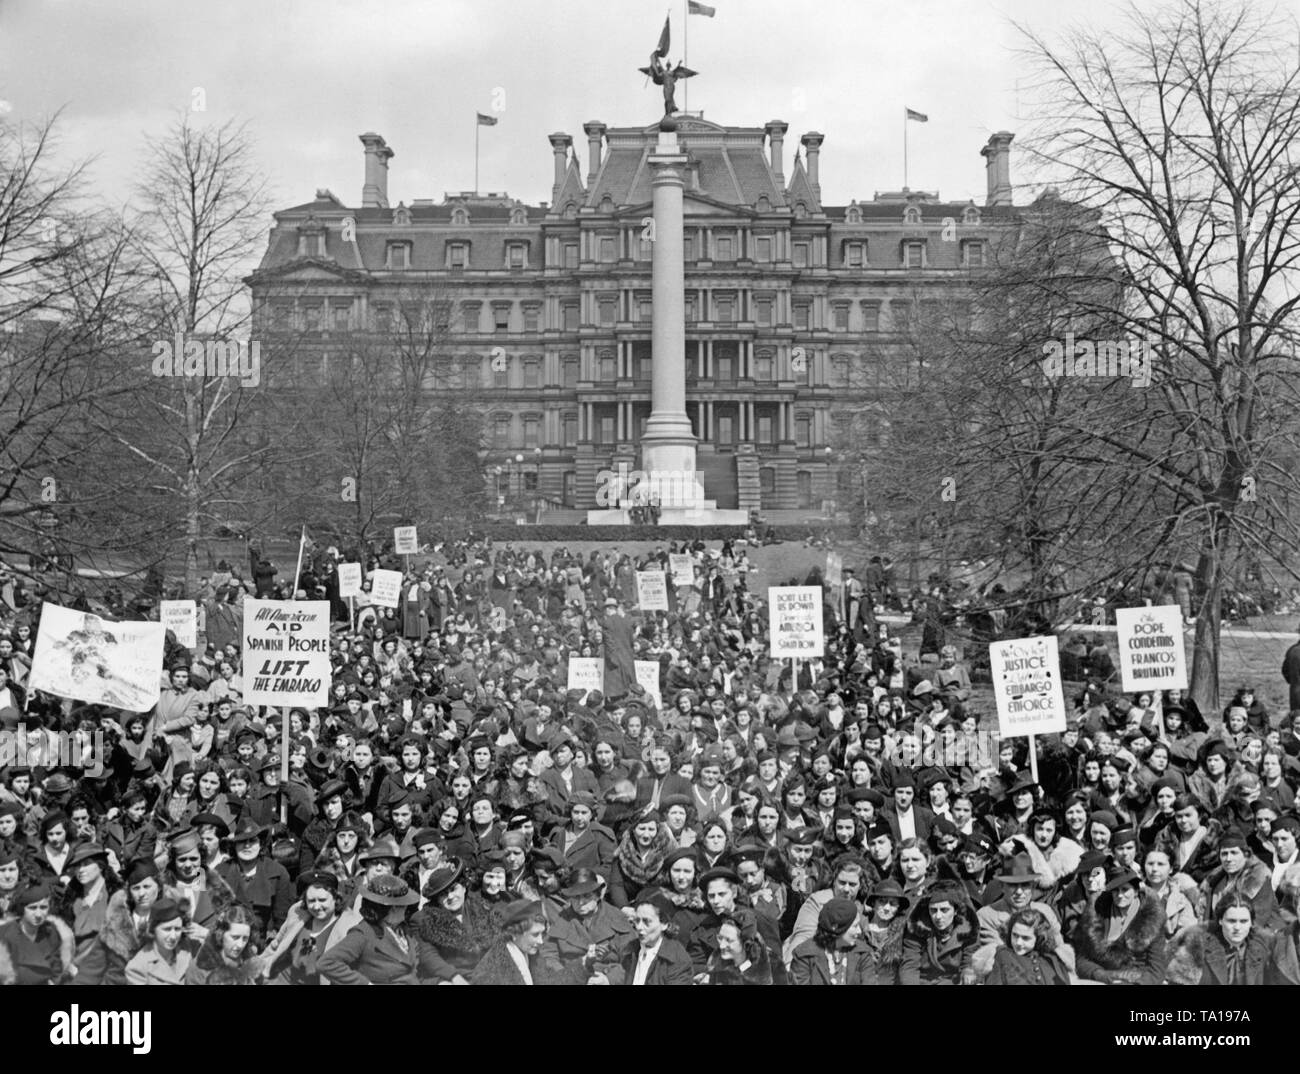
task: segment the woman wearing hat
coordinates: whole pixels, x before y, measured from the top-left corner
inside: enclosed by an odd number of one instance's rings
[[[139,859],[130,863],[126,873],[124,886],[113,892],[108,901],[104,922],[99,933],[99,940],[104,950],[106,965],[103,984],[116,985],[125,984],[125,967],[136,954],[149,943],[148,926],[150,908],[161,896],[179,900],[180,892],[174,889],[164,892],[158,868],[153,859]]]
[[[272,942],[263,953],[262,964],[264,974],[274,984],[316,985],[322,983],[318,966],[319,958],[362,920],[359,911],[344,908],[337,877],[330,872],[316,871],[301,875],[296,886],[302,898],[291,907],[289,915]]]
[[[547,931],[547,921],[543,903],[526,900],[519,900],[508,905],[502,916],[502,937],[487,950],[475,969],[470,982],[474,985],[540,985],[552,983],[551,976],[541,954]]]
[[[359,813],[350,810],[343,813],[338,819],[331,838],[313,862],[314,870],[334,873],[339,879],[342,898],[346,904],[351,904],[363,872],[362,854],[371,847],[370,828]]]
[[[25,871],[28,876],[55,884],[68,875],[68,870],[74,845],[71,840],[71,825],[66,813],[56,809],[46,814],[41,821],[34,845],[30,847],[25,864]]]
[[[819,912],[816,931],[812,939],[800,943],[792,952],[789,973],[791,983],[797,985],[867,985],[875,983],[871,954],[867,947],[861,943],[862,930],[859,922],[860,908],[856,902],[836,897],[828,901]]]
[[[16,915],[0,924],[0,984],[45,985],[62,981],[72,960],[73,946],[66,927],[60,928],[51,914],[53,892],[49,883],[38,881],[21,886],[10,899],[9,912]]]
[[[698,885],[700,873],[697,851],[693,848],[679,848],[666,857],[657,888],[650,885],[643,889],[639,898],[658,892],[672,905],[671,921],[680,937],[687,937],[709,911]]]
[[[1260,928],[1273,929],[1279,924],[1281,919],[1271,880],[1271,870],[1251,853],[1246,837],[1238,829],[1230,829],[1222,835],[1217,844],[1219,864],[1206,875],[1199,887],[1198,913],[1203,923],[1214,919],[1220,902],[1227,898],[1238,895],[1250,901],[1254,908],[1254,921]]]
[[[146,930],[150,942],[139,951],[128,963],[125,970],[126,984],[131,985],[183,985],[198,945],[185,937],[190,921],[182,904],[169,898],[160,898],[151,905]]]
[[[904,938],[911,901],[895,879],[888,878],[875,886],[865,900],[867,912],[862,930],[862,942],[871,952],[876,983],[883,985],[897,984],[902,962]]]
[[[1163,903],[1155,897],[1142,897],[1139,874],[1121,866],[1113,866],[1107,871],[1104,887],[1094,904],[1084,909],[1073,935],[1078,977],[1108,984],[1160,984],[1164,981],[1167,959],[1165,931],[1166,918]]]
[[[171,775],[171,787],[160,795],[155,805],[152,818],[155,825],[162,833],[181,830],[188,826],[189,818],[199,811],[196,799],[197,777],[188,761],[178,761],[173,767]]]
[[[336,984],[418,984],[418,941],[408,930],[406,922],[409,910],[419,901],[419,894],[394,875],[379,875],[368,881],[360,892],[360,913],[363,920],[320,957],[317,966],[323,980]]]
[[[600,874],[590,869],[580,868],[573,871],[560,893],[565,902],[557,913],[553,904],[547,907],[548,933],[541,951],[550,979],[579,984],[607,982],[618,983],[608,975],[617,972],[618,952],[635,940],[635,932],[625,915],[605,901],[606,882]]]
[[[498,938],[500,930],[499,915],[467,890],[464,863],[456,858],[449,858],[438,866],[426,882],[422,894],[429,902],[412,919],[412,928],[419,941],[420,978],[424,981],[439,984],[468,984],[470,976],[485,952]]]
[[[77,983],[89,985],[100,984],[108,967],[100,935],[106,923],[110,898],[124,885],[109,863],[107,850],[99,844],[86,842],[75,847],[68,866],[72,879],[60,898],[59,914],[72,930],[76,945],[74,960]]]
[[[937,884],[921,897],[909,919],[904,938],[903,957],[899,972],[900,983],[904,985],[973,984],[977,978],[970,962],[978,944],[978,920],[964,890],[956,883],[945,881]]]
[[[238,874],[243,886],[247,902],[254,912],[259,933],[263,936],[273,935],[284,923],[293,899],[292,884],[287,871],[281,864],[265,855],[262,840],[264,829],[249,817],[238,822],[229,840],[234,850]]]
[[[634,905],[634,901],[643,889],[656,883],[662,874],[667,857],[676,847],[674,840],[657,812],[652,811],[642,815],[625,829],[614,854],[609,887],[609,897],[612,904],[621,909]]]
[[[103,842],[105,847],[112,851],[118,862],[126,869],[131,862],[144,859],[152,860],[157,853],[158,832],[148,817],[148,797],[142,790],[134,789],[126,792],[119,803],[119,812],[113,820],[106,821],[103,827]]]

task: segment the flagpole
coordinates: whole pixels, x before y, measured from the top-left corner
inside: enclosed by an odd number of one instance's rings
[[[685,7],[683,19],[683,64],[688,66],[689,52],[689,0],[683,0]],[[684,86],[683,111],[687,111],[689,107],[689,79],[687,79]]]
[[[908,128],[907,107],[905,104],[904,127],[904,178],[903,189],[906,191],[908,187]]]
[[[298,553],[297,562],[293,585],[293,594],[290,599],[296,599],[296,593],[298,589],[305,546],[305,523],[301,531],[299,552]]]
[[[476,196],[478,192],[479,178],[479,130],[481,125],[476,112],[475,132],[476,130],[475,147],[475,177],[474,190]]]

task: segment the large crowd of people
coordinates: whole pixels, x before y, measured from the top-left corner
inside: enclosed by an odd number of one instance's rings
[[[1244,685],[1221,712],[1202,712],[1188,695],[1123,695],[1101,638],[1065,644],[1076,709],[1063,734],[999,741],[992,703],[942,619],[918,603],[919,651],[896,636],[902,605],[890,563],[878,557],[826,589],[825,652],[798,665],[769,657],[768,617],[743,542],[665,547],[644,555],[551,553],[475,540],[415,557],[396,609],[340,598],[335,549],[313,554],[290,590],[265,558],[203,579],[198,646],[187,650],[169,634],[159,703],[138,714],[27,691],[41,605],[8,592],[0,606],[0,743],[23,744],[0,772],[0,984],[573,984],[577,985],[1300,984],[1299,754],[1300,644],[1287,655],[1295,709],[1272,712]],[[251,596],[329,600],[333,617],[330,704],[317,710],[260,711],[245,703],[241,602]],[[670,586],[668,612],[637,611],[636,570],[664,568],[681,551],[694,557],[694,582]],[[580,656],[602,660],[602,690],[569,689],[568,664]],[[68,738],[107,762],[87,769],[59,753]],[[636,660],[658,662],[658,692],[637,681]],[[405,566],[399,557],[373,557],[365,568]]]

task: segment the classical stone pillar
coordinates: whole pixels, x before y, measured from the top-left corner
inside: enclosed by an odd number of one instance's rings
[[[655,152],[648,158],[652,171],[654,238],[652,245],[652,382],[651,411],[642,442],[642,469],[652,476],[659,472],[666,475],[660,501],[666,506],[692,506],[704,498],[697,482],[684,480],[682,476],[696,474],[696,442],[686,410],[685,321],[683,226],[683,189],[686,158],[673,131],[660,131]]]

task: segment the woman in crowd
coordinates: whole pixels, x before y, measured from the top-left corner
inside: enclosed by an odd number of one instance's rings
[[[1199,925],[1183,931],[1173,940],[1167,971],[1168,983],[1212,985],[1262,985],[1274,969],[1275,939],[1273,935],[1256,927],[1254,906],[1250,900],[1237,893],[1218,903],[1213,924]]]
[[[1109,984],[1160,984],[1164,980],[1167,958],[1164,906],[1157,897],[1142,897],[1140,877],[1131,870],[1116,866],[1108,870],[1104,887],[1094,904],[1084,909],[1073,936],[1078,975],[1083,979]]]
[[[182,904],[170,898],[159,898],[150,905],[146,931],[150,941],[127,964],[125,970],[126,983],[130,985],[184,985],[198,945],[185,937],[190,921]]]
[[[263,974],[274,984],[316,985],[322,983],[318,964],[320,957],[341,940],[361,921],[360,912],[346,908],[341,896],[339,877],[331,871],[307,872],[298,878],[297,886],[301,897],[292,907],[284,923],[263,954],[261,965]]]
[[[52,889],[46,881],[37,881],[18,890],[11,898],[9,909],[15,916],[0,924],[0,984],[41,985],[60,983],[71,973],[70,948],[51,918]]]
[[[257,923],[253,914],[242,906],[234,906],[225,911],[215,923],[197,952],[186,973],[185,983],[189,985],[253,985],[259,983],[264,969],[264,961],[256,955]]]
[[[419,979],[417,939],[408,931],[407,918],[410,908],[418,903],[420,895],[396,876],[382,875],[368,881],[361,891],[359,910],[362,920],[317,960],[317,968],[323,981],[336,984],[417,984]]]
[[[975,984],[976,978],[971,962],[978,940],[978,920],[965,891],[955,883],[945,881],[935,885],[921,898],[911,916],[905,934],[899,980],[902,985],[941,984]]]

